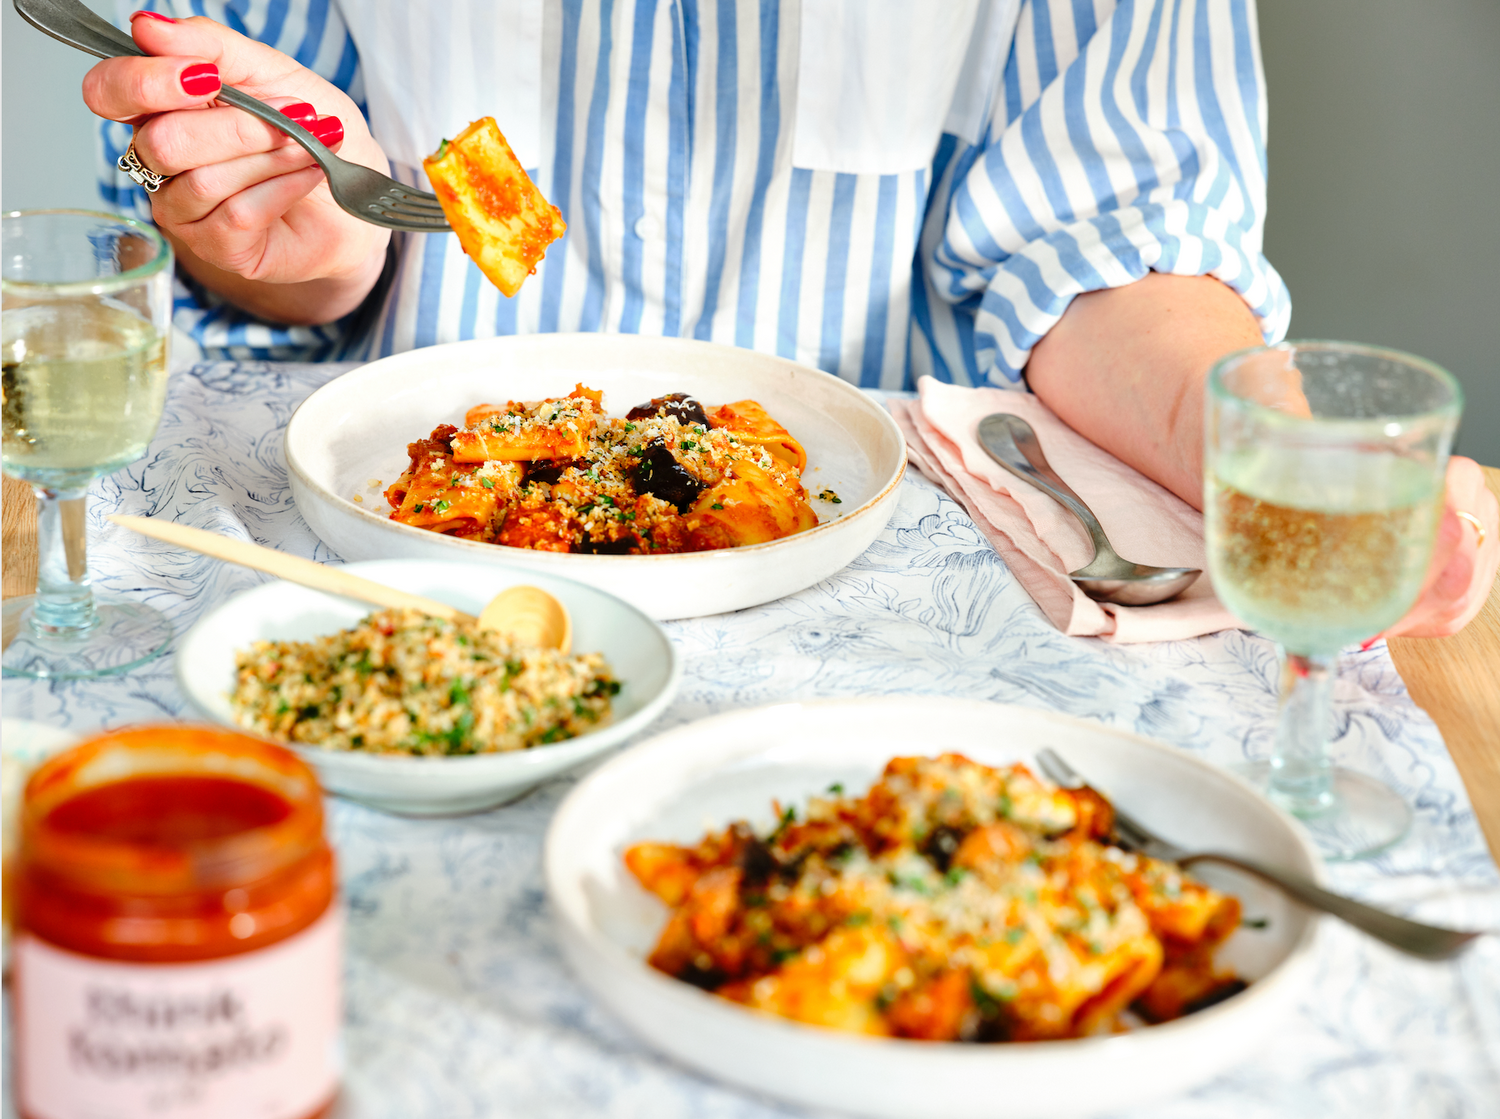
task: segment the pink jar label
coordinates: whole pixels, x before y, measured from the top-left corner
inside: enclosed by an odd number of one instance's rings
[[[341,917],[333,904],[325,915],[305,930],[272,946],[221,960],[165,964],[109,962],[72,953],[23,933],[14,944],[16,1054],[20,1109],[33,1119],[304,1119],[332,1097],[340,1077]]]

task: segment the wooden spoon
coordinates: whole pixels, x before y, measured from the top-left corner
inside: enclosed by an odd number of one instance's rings
[[[566,609],[554,596],[534,586],[518,585],[501,592],[484,607],[478,618],[480,628],[493,630],[518,643],[556,649],[566,653],[571,647],[571,619]]]
[[[221,535],[164,520],[116,514],[107,519],[135,532],[208,556],[271,574],[287,581],[388,608],[406,608],[451,621],[477,622],[481,628],[493,630],[518,642],[569,651],[571,643],[571,621],[565,607],[549,593],[532,586],[516,586],[499,593],[476,617],[438,600],[392,588],[333,567]]]

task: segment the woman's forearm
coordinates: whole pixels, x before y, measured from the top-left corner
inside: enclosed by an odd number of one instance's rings
[[[378,240],[367,257],[348,273],[295,283],[278,283],[252,280],[217,267],[201,259],[178,239],[163,231],[173,246],[179,266],[196,281],[234,305],[265,321],[285,325],[319,325],[335,321],[357,308],[373,289],[384,267],[388,237]]]
[[[1220,356],[1263,343],[1258,321],[1240,296],[1217,279],[1151,273],[1137,283],[1078,296],[1057,324],[1034,349],[1026,370],[1030,389],[1072,428],[1196,507],[1202,508],[1202,484],[1204,387],[1209,370]]]

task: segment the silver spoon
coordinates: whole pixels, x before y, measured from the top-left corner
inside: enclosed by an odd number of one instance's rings
[[[1031,426],[1018,416],[998,412],[982,419],[978,427],[979,443],[997,463],[1058,501],[1078,518],[1092,539],[1095,555],[1090,563],[1068,575],[1088,597],[1097,600],[1135,607],[1165,601],[1184,591],[1201,574],[1201,570],[1178,567],[1164,568],[1134,563],[1119,556],[1109,542],[1097,518],[1072,489],[1050,468]]]

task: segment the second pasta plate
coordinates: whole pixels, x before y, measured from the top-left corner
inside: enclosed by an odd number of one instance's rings
[[[286,449],[292,492],[301,514],[324,542],[346,560],[397,558],[451,559],[533,569],[573,578],[618,595],[657,619],[689,617],[740,609],[794,593],[836,573],[864,551],[890,520],[906,458],[903,437],[881,404],[835,376],[784,359],[708,342],[623,335],[534,335],[456,343],[402,353],[354,370],[321,388],[305,401],[287,426]],[[439,423],[463,424],[464,412],[477,404],[565,397],[579,383],[604,393],[604,410],[613,417],[668,393],[688,393],[710,408],[742,399],[755,400],[804,446],[808,461],[801,478],[821,523],[811,529],[770,542],[717,550],[657,555],[568,554],[515,548],[445,535],[391,520],[383,491],[407,468],[407,444],[423,438]]]
[[[804,1107],[892,1119],[1048,1119],[1121,1112],[1182,1092],[1248,1057],[1304,992],[1313,960],[1316,920],[1286,899],[1243,875],[1202,864],[1193,875],[1240,900],[1245,920],[1214,956],[1250,987],[1218,1004],[1163,1024],[1082,1039],[980,1043],[902,1040],[811,1026],[742,1006],[648,967],[647,958],[668,920],[668,909],[626,870],[625,854],[643,840],[691,845],[734,820],[746,820],[761,834],[787,820],[812,796],[864,792],[892,757],[957,753],[989,767],[1021,762],[1036,771],[1035,752],[1049,745],[1124,807],[1184,846],[1252,855],[1314,877],[1317,857],[1294,823],[1239,780],[1177,749],[1120,731],[1026,708],[942,697],[810,701],[732,712],[665,732],[618,755],[584,779],[561,805],[548,832],[544,871],[564,950],[580,978],[621,1019],[660,1051],[706,1074]]]

